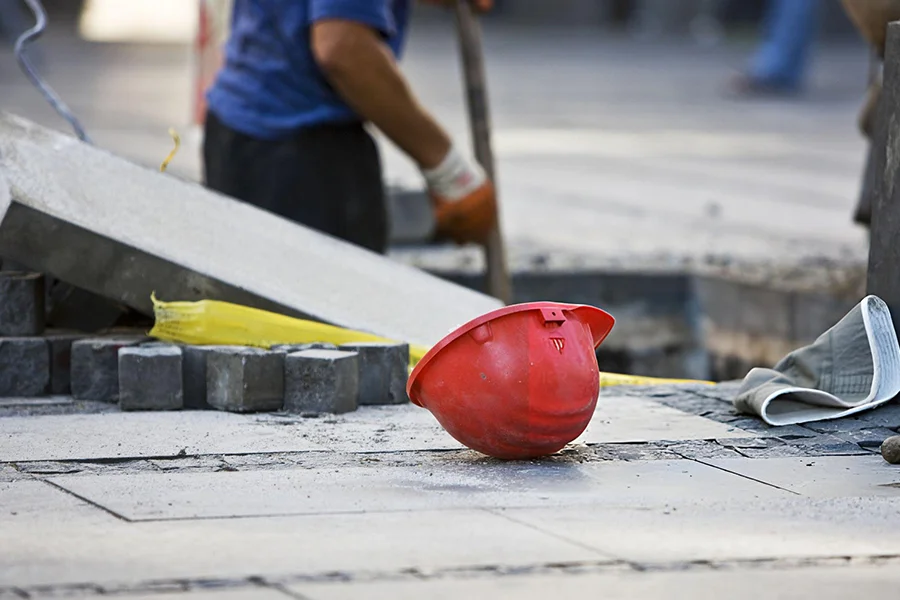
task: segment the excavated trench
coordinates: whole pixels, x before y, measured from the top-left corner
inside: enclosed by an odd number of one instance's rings
[[[723,264],[681,269],[627,268],[545,268],[539,265],[513,270],[514,303],[542,300],[590,304],[605,309],[617,318],[616,327],[597,353],[602,370],[637,375],[722,381],[742,378],[752,366],[771,366],[792,350],[811,342],[842,318],[865,295],[865,265],[857,262],[838,262],[819,258],[788,266],[768,264],[745,265]],[[425,268],[440,277],[481,291],[484,278],[474,268]]]

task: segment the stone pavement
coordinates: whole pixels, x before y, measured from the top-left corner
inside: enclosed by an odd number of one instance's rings
[[[505,463],[469,451],[450,438],[427,411],[411,405],[362,408],[348,415],[305,418],[280,414],[235,415],[215,412],[121,413],[112,406],[68,401],[5,401],[0,413],[0,599],[112,595],[130,599],[335,598],[525,598],[602,596],[609,598],[796,598],[893,597],[900,582],[900,469],[885,463],[877,453],[881,440],[900,429],[900,404],[838,422],[776,428],[734,413],[729,402],[735,383],[713,386],[691,385],[603,389],[596,416],[583,436],[553,458]]]

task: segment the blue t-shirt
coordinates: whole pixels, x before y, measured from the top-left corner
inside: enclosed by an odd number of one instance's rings
[[[362,120],[340,98],[326,80],[313,57],[310,39],[311,25],[317,21],[331,18],[355,21],[368,25],[380,32],[398,58],[402,50],[409,17],[409,0],[234,0],[231,33],[225,49],[224,63],[207,95],[208,108],[229,127],[250,136],[272,140],[285,138],[305,127],[326,123],[351,122]]]

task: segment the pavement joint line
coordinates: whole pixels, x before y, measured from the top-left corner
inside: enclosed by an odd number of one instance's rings
[[[758,483],[798,496],[802,496],[802,494],[794,491],[771,483],[766,481],[749,476],[745,474],[739,473],[711,463],[705,462],[701,459],[692,458],[691,460],[703,465],[714,468],[733,475]]]
[[[74,497],[81,501],[86,503],[122,521],[130,523],[133,521],[122,515],[106,507],[91,500],[64,487],[59,485],[48,479],[41,479],[39,480],[51,486],[64,493]]]
[[[604,556],[612,560],[618,560],[618,558],[608,554],[600,549],[588,544],[570,538],[562,534],[546,530],[535,524],[517,519],[503,510],[494,508],[482,507],[479,510],[504,519],[517,525],[522,526],[544,535],[548,535],[558,540]]]
[[[495,578],[556,574],[573,575],[628,571],[637,573],[695,571],[754,570],[792,570],[822,567],[852,568],[858,566],[900,566],[900,554],[862,555],[786,557],[766,557],[735,559],[704,559],[656,562],[648,561],[604,560],[551,562],[533,564],[503,565],[490,564],[424,569],[413,567],[382,571],[327,571],[316,573],[265,576],[255,575],[228,579],[216,578],[182,578],[140,581],[132,583],[65,583],[34,586],[0,587],[0,592],[10,592],[22,598],[31,598],[44,595],[81,593],[82,597],[97,596],[126,598],[133,595],[176,590],[188,593],[201,590],[267,588],[285,592],[285,586],[306,583],[369,583],[383,581],[401,581],[460,580],[490,577]],[[289,596],[299,600],[307,600],[301,595],[289,592]]]

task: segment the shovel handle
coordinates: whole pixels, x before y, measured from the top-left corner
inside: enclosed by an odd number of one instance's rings
[[[469,0],[457,0],[455,5],[464,80],[470,125],[475,157],[484,169],[489,178],[498,190],[490,133],[491,129],[480,27],[471,7]],[[484,247],[486,260],[487,292],[508,305],[512,300],[512,288],[505,255],[505,249],[499,226],[499,213],[497,224],[491,232]]]

